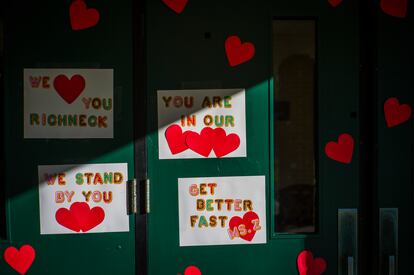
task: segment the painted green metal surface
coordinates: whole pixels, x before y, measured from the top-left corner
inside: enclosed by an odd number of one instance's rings
[[[412,272],[412,241],[406,241],[412,239],[414,225],[412,214],[414,199],[413,176],[413,125],[412,118],[406,122],[391,128],[387,127],[384,117],[384,102],[391,97],[396,97],[403,104],[409,104],[412,109],[414,102],[413,90],[414,64],[413,48],[414,42],[412,37],[413,23],[413,10],[409,4],[407,18],[403,19],[392,17],[378,10],[378,57],[377,84],[378,88],[377,109],[378,116],[377,120],[378,134],[378,191],[378,208],[398,208],[398,235],[399,243],[397,259],[398,274],[408,274]],[[380,265],[387,265],[388,255],[383,255],[380,259]]]
[[[311,249],[315,255],[323,257],[328,261],[327,274],[337,274],[337,208],[356,208],[358,204],[358,147],[351,165],[340,164],[326,158],[324,154],[325,142],[336,140],[339,134],[351,133],[357,141],[358,120],[352,117],[350,113],[358,111],[358,68],[359,64],[357,6],[356,1],[347,1],[334,10],[326,1],[250,1],[190,1],[182,14],[178,15],[171,11],[160,1],[147,1],[147,44],[149,115],[148,125],[150,130],[148,138],[148,170],[151,181],[151,212],[149,216],[149,275],[180,274],[187,265],[196,265],[206,274],[254,274],[258,275],[279,274],[297,274],[296,257],[302,249]],[[318,28],[318,69],[318,120],[319,230],[318,234],[302,235],[276,235],[270,225],[274,214],[271,202],[273,193],[271,160],[272,152],[270,126],[272,122],[271,72],[271,24],[274,17],[285,18],[316,18]],[[248,157],[229,159],[158,160],[156,90],[174,90],[189,86],[194,89],[211,88],[246,88],[247,146]],[[240,176],[245,175],[265,175],[267,180],[267,199],[268,240],[266,245],[211,246],[207,247],[179,247],[177,177]],[[256,47],[256,54],[253,60],[236,68],[229,67],[224,53],[224,41],[226,36],[238,34],[243,40],[253,42]]]
[[[96,27],[86,30],[75,32],[70,29],[69,8],[71,1],[54,1],[48,0],[43,2],[25,1],[9,1],[6,19],[6,88],[4,112],[5,116],[4,126],[6,137],[6,174],[4,179],[7,189],[7,205],[8,239],[0,242],[0,255],[8,245],[19,247],[23,244],[31,244],[36,250],[36,260],[27,274],[57,275],[89,274],[135,274],[135,251],[134,220],[130,218],[130,233],[116,233],[53,235],[40,235],[37,166],[51,164],[117,163],[126,161],[129,165],[129,177],[133,178],[133,119],[132,90],[133,86],[132,65],[132,1],[86,1],[89,5],[99,10],[102,18]],[[80,139],[76,140],[32,139],[23,139],[23,68],[61,68],[114,68],[114,139]],[[17,274],[1,258],[0,274]]]

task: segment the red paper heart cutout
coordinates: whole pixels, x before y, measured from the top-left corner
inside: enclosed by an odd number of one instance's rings
[[[243,217],[244,218],[241,218],[237,216],[235,216],[230,219],[229,226],[229,230],[233,232],[235,230],[235,226],[240,232],[239,227],[240,225],[244,225],[244,229],[246,230],[245,235],[240,234],[240,238],[241,238],[247,241],[251,241],[254,237],[256,233],[255,229],[254,231],[255,225],[252,221],[257,219],[258,221],[259,219],[258,215],[254,212],[252,211],[248,211],[250,212],[245,213]]]
[[[336,7],[341,4],[343,0],[328,0],[328,2],[332,5],[330,6]]]
[[[389,128],[394,127],[407,121],[410,119],[412,111],[410,106],[407,104],[401,104],[400,106],[398,99],[394,97],[390,97],[392,98],[387,99],[384,104],[384,112],[386,123]]]
[[[57,222],[63,226],[67,228],[76,232],[86,232],[94,228],[101,223],[105,219],[105,214],[104,210],[100,207],[95,207],[90,209],[89,205],[85,202],[74,202],[70,207],[70,209],[62,208],[58,209],[55,215]]]
[[[215,133],[213,129],[209,127],[205,127],[201,132],[200,134],[193,132],[188,133],[186,139],[186,143],[188,147],[189,148],[195,152],[205,157],[209,156],[213,148],[214,143]]]
[[[33,247],[29,245],[23,245],[19,250],[14,247],[8,247],[4,252],[4,258],[7,263],[16,271],[20,274],[24,274],[28,271],[32,264],[35,258],[35,251]]]
[[[202,275],[201,271],[195,266],[189,266],[185,269],[184,274],[185,275]]]
[[[175,124],[168,127],[165,132],[165,136],[169,147],[172,154],[174,155],[182,152],[188,149],[188,147],[186,143],[186,139],[187,135],[192,131],[185,131],[183,134],[181,127]]]
[[[53,84],[55,89],[60,96],[69,104],[73,103],[80,95],[83,91],[85,88],[85,79],[80,75],[74,75],[70,80],[64,75],[59,75],[54,79],[54,83]]]
[[[242,44],[240,38],[237,36],[230,36],[226,39],[225,44],[225,49],[230,66],[234,67],[235,66],[239,65],[252,59],[255,54],[255,47],[252,43],[248,42]]]
[[[352,160],[354,144],[354,140],[352,136],[348,134],[341,134],[338,139],[338,142],[334,142],[332,141],[327,143],[325,147],[325,152],[328,157],[334,160],[342,163],[349,164]]]
[[[394,17],[405,18],[407,13],[408,0],[381,0],[380,5],[383,12],[389,15]]]
[[[313,255],[310,251],[304,250],[298,256],[297,261],[297,265],[299,273],[299,275],[319,275],[325,272],[327,266],[326,261],[322,258],[316,258],[314,259]]]
[[[188,2],[188,0],[162,0],[164,4],[165,4],[171,9],[178,14],[182,13],[186,6]]]
[[[81,30],[93,27],[94,26],[99,22],[100,16],[99,12],[95,9],[88,9],[86,3],[82,0],[76,0],[71,4],[70,9],[70,18],[72,30]]]
[[[214,141],[213,150],[215,154],[218,158],[222,157],[234,151],[239,147],[240,143],[240,139],[238,135],[236,134],[232,134],[226,135],[226,131],[222,128],[217,128],[215,129],[214,130],[215,134]]]

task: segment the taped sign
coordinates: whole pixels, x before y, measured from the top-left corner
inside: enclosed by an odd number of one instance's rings
[[[241,89],[213,90],[192,90],[158,91],[158,125],[159,155],[159,159],[215,158],[230,157],[246,157],[246,126],[245,103],[245,91]]]
[[[113,108],[114,104],[113,99],[113,69],[24,69],[24,138],[113,138]]]

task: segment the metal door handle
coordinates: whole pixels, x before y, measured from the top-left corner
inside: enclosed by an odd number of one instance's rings
[[[380,208],[379,219],[379,228],[380,232],[379,237],[379,248],[380,252],[379,254],[380,258],[379,263],[380,263],[379,270],[380,275],[398,275],[398,208]]]
[[[347,274],[350,275],[354,275],[354,257],[350,256],[347,259],[347,270],[348,270]]]
[[[396,270],[395,267],[396,267],[395,264],[395,257],[394,255],[390,255],[388,259],[389,261],[388,266],[389,264],[389,275],[396,275],[395,270]]]
[[[358,209],[338,209],[338,270],[337,275],[358,275],[358,263],[357,259],[358,259]]]

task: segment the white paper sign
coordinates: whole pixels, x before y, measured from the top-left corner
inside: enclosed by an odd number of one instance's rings
[[[114,86],[112,69],[24,69],[24,138],[113,138],[113,94]]]
[[[126,181],[128,176],[127,163],[121,163],[119,164],[98,164],[76,165],[50,165],[38,167],[39,185],[40,225],[41,234],[93,233],[104,232],[125,232],[129,231],[129,219],[126,209]]]
[[[158,124],[159,158],[164,159],[212,158],[231,157],[246,157],[246,130],[245,107],[245,91],[242,89],[227,89],[225,90],[186,90],[158,91]]]
[[[253,244],[266,243],[266,214],[265,191],[265,176],[247,176],[245,177],[189,178],[182,178],[178,179],[179,201],[179,220],[180,246],[226,245],[239,244]]]

